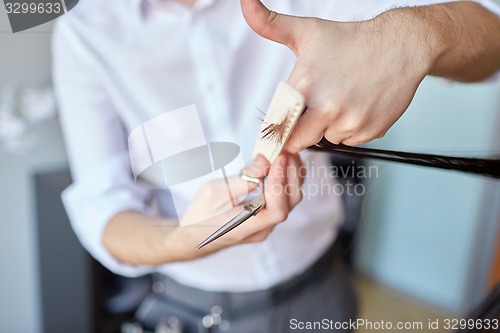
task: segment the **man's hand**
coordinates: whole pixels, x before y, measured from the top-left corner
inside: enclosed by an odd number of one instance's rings
[[[175,220],[168,221],[162,218],[154,218],[138,212],[127,211],[116,214],[106,226],[103,236],[103,243],[110,253],[119,260],[130,264],[143,265],[158,265],[166,263],[191,260],[237,244],[256,242],[260,242],[266,239],[276,225],[286,220],[289,213],[302,199],[301,187],[305,176],[305,170],[298,154],[284,153],[270,165],[264,157],[259,156],[246,171],[249,175],[259,178],[268,176],[264,191],[266,203],[263,209],[247,223],[241,225],[216,241],[196,251],[195,247],[218,228],[242,211],[242,204],[215,215],[211,213],[228,203],[218,199],[227,197],[225,180],[211,182],[201,188],[190,203],[183,220],[191,220],[198,223],[189,225],[189,221],[185,221],[188,225],[180,227]],[[253,185],[236,176],[230,179],[231,189],[233,196],[245,195]],[[213,217],[201,222],[207,216]]]
[[[302,197],[301,187],[305,176],[305,170],[298,154],[293,155],[285,152],[275,160],[271,166],[264,157],[259,155],[251,165],[246,169],[246,173],[257,178],[268,177],[264,189],[265,205],[252,220],[239,226],[216,241],[200,249],[195,255],[204,255],[234,245],[245,243],[261,242],[267,238],[276,225],[286,220],[290,211],[301,201]],[[169,242],[174,243],[181,243],[186,246],[188,251],[180,251],[192,257],[193,250],[198,244],[219,227],[241,212],[245,202],[233,208],[202,222],[180,228],[176,232],[171,234]],[[217,180],[208,183],[199,190],[190,204],[184,217],[188,215],[193,216],[193,221],[198,221],[205,216],[213,216],[213,210],[217,211],[217,206],[227,206],[227,202],[217,199],[226,197],[226,183],[222,180]],[[238,176],[233,176],[228,179],[233,197],[238,197],[256,188],[257,184],[249,183]],[[186,260],[190,258],[179,258]],[[177,241],[182,238],[182,242]]]
[[[478,4],[463,2],[414,8],[401,8],[386,12],[371,20],[361,22],[343,23],[314,18],[294,17],[271,12],[258,0],[241,0],[243,14],[250,27],[261,36],[288,46],[298,57],[288,82],[305,96],[307,109],[299,121],[286,147],[288,151],[295,153],[320,141],[323,136],[331,142],[349,145],[357,145],[382,137],[407,109],[420,83],[428,73],[465,81],[481,80],[500,68],[500,20]]]

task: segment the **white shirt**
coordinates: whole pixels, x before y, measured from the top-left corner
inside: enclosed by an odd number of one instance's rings
[[[248,27],[241,14],[239,0],[199,0],[193,9],[170,1],[120,0],[86,0],[58,20],[54,36],[54,77],[60,108],[60,114],[74,183],[63,192],[63,200],[75,232],[88,251],[104,265],[118,274],[134,276],[156,271],[166,274],[184,284],[208,290],[227,291],[248,291],[268,288],[303,271],[318,258],[335,238],[337,228],[342,219],[342,209],[339,197],[326,193],[309,197],[307,190],[333,184],[331,178],[309,177],[304,186],[305,198],[290,215],[287,221],[278,225],[268,239],[261,243],[235,246],[203,258],[187,262],[168,264],[158,267],[134,266],[120,262],[111,256],[102,243],[102,232],[109,219],[119,211],[134,210],[166,216],[172,216],[172,206],[167,190],[149,190],[136,185],[132,176],[127,147],[127,136],[136,127],[159,114],[195,103],[202,119],[205,134],[210,141],[230,141],[240,145],[246,162],[250,162],[250,156],[259,131],[259,110],[265,110],[279,81],[286,80],[293,67],[295,57],[287,48],[259,37]],[[354,2],[330,0],[274,0],[265,2],[274,10],[295,15],[320,17],[343,21],[367,19],[395,6],[435,3],[439,1],[386,1],[358,0]],[[328,157],[320,154],[305,154],[308,165],[328,166]],[[154,211],[147,207],[153,199],[159,210]],[[480,1],[491,9],[494,5],[487,1]]]

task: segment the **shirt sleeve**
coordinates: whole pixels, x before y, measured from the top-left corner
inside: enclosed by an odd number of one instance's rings
[[[127,276],[137,276],[152,272],[153,267],[129,265],[118,261],[109,253],[102,243],[103,231],[110,218],[119,212],[127,210],[146,212],[149,191],[136,185],[132,175],[128,153],[126,133],[119,116],[100,81],[96,76],[92,53],[80,39],[79,35],[63,19],[57,23],[54,33],[52,50],[53,56],[53,78],[58,101],[59,113],[71,170],[73,182],[62,194],[62,199],[73,228],[83,246],[100,262],[115,273]]]

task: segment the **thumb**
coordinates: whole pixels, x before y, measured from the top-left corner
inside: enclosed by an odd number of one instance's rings
[[[245,168],[245,173],[250,176],[252,177],[261,178],[266,177],[268,173],[270,168],[270,164],[267,160],[263,155],[260,154],[256,156],[256,157],[249,166]]]
[[[304,22],[305,18],[281,14],[271,11],[266,7],[264,6],[260,0],[241,0],[242,13],[248,25],[259,35],[265,38],[282,44],[288,46],[297,56],[298,50],[298,43]]]
[[[214,189],[213,193],[224,193],[224,191],[227,191],[228,185],[232,193],[230,194],[236,198],[246,194],[252,191],[257,188],[257,184],[244,180],[241,176],[235,175],[223,180],[217,180],[212,183],[213,189]],[[270,168],[270,164],[262,155],[258,155],[252,163],[247,167],[246,167],[244,172],[248,175],[252,177],[261,178],[265,177],[268,173]]]

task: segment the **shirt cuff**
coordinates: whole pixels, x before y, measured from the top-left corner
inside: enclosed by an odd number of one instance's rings
[[[123,263],[112,256],[102,242],[104,229],[111,218],[120,212],[130,210],[146,213],[147,209],[146,202],[149,195],[149,191],[136,185],[133,179],[124,163],[129,165],[128,156],[122,156],[104,166],[101,165],[77,180],[62,192],[62,200],[68,214],[72,227],[84,248],[97,260],[114,273],[129,277],[135,277],[147,274],[155,270],[154,266],[139,266]]]

